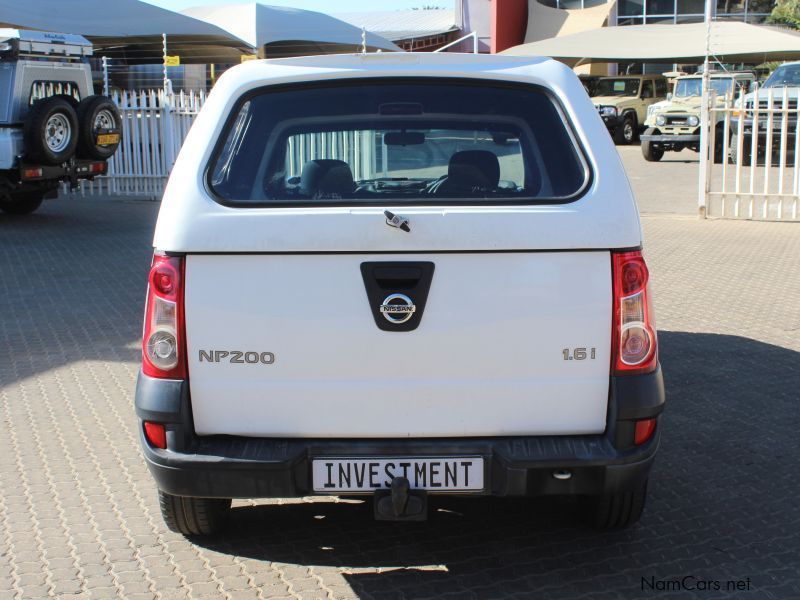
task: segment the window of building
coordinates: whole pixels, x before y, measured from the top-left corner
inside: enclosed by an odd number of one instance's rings
[[[618,14],[620,17],[625,16],[636,16],[644,14],[644,4],[643,0],[620,0],[618,4]]]
[[[704,14],[705,6],[704,0],[677,0],[676,10],[678,14]]]
[[[616,25],[632,25],[664,23],[694,23],[703,21],[704,11],[704,0],[618,0]],[[750,23],[761,23],[770,13],[776,4],[776,0],[715,0],[715,19],[743,21]],[[589,0],[583,0],[584,4]]]
[[[654,15],[674,15],[675,11],[675,0],[647,0],[646,3],[647,16]]]
[[[608,0],[539,0],[541,4],[552,8],[569,9],[581,9],[588,8],[604,4],[606,4]]]
[[[641,17],[619,17],[617,20],[617,26],[638,25],[642,25],[645,20]]]

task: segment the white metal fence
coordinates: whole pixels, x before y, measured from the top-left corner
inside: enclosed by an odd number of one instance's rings
[[[204,92],[168,94],[161,90],[114,92],[111,97],[119,109],[122,119],[122,141],[117,151],[109,161],[108,175],[83,183],[82,191],[91,195],[110,194],[140,196],[158,199],[163,192],[168,176],[183,142],[206,97]]]
[[[193,93],[165,94],[163,90],[117,92],[111,95],[122,116],[123,133],[121,146],[109,161],[109,174],[83,183],[80,192],[92,195],[127,195],[157,199],[161,197],[172,166],[191,125],[205,102],[205,92]],[[303,163],[315,158],[336,158],[351,163],[356,178],[370,178],[375,171],[375,137],[373,132],[355,131],[296,135],[289,140],[288,166],[290,176],[299,176]]]
[[[797,88],[759,88],[718,105],[711,99],[708,157],[717,157],[708,161],[705,196],[705,215],[711,217],[796,221],[800,220],[800,138],[797,134],[800,111]]]

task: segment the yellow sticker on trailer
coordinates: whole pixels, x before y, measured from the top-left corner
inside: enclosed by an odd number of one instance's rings
[[[120,140],[120,136],[117,132],[113,134],[101,134],[97,136],[96,145],[106,145],[118,143]]]
[[[165,66],[169,67],[173,67],[180,66],[180,57],[176,55],[177,56],[166,56],[165,59]]]

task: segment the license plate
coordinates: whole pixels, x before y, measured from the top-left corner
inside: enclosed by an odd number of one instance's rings
[[[96,145],[106,145],[118,143],[120,139],[120,135],[117,133],[113,134],[101,134],[97,136]]]
[[[484,489],[484,478],[483,457],[413,457],[337,458],[316,459],[312,460],[312,472],[313,488],[315,492],[329,493],[338,492],[369,492],[379,489],[389,489],[393,477],[404,476],[409,480],[411,488],[432,491],[478,491]]]

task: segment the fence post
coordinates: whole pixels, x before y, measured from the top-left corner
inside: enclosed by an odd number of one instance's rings
[[[162,125],[162,154],[164,162],[164,173],[168,174],[171,170],[175,160],[174,141],[173,96],[170,89],[170,92],[165,91],[162,95],[160,106],[160,117]]]
[[[708,159],[709,151],[709,91],[710,83],[709,62],[711,39],[711,22],[712,0],[705,0],[706,45],[703,72],[701,102],[700,163],[698,189],[698,214],[701,219],[706,218],[707,207],[706,203],[709,187],[709,163]]]
[[[167,66],[167,51],[168,53],[167,44],[167,37],[166,33],[162,33],[162,52],[163,86],[165,95],[168,92],[169,82]]]
[[[108,65],[108,60],[107,56],[103,56],[102,59],[103,84],[103,96],[109,96],[109,88]]]

